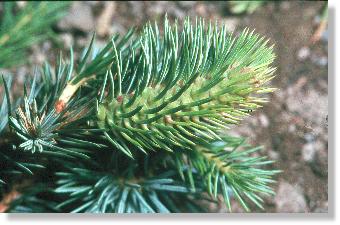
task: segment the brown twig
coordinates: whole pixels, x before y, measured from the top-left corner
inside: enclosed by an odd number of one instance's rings
[[[15,189],[12,190],[12,191],[5,195],[1,202],[0,203],[0,213],[4,213],[8,208],[11,202],[19,196],[21,194]]]

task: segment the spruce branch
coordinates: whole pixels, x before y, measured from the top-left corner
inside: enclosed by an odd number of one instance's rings
[[[119,148],[130,156],[129,150],[125,147],[124,142],[131,142],[142,151],[146,152],[155,148],[160,148],[172,151],[170,146],[177,146],[190,149],[195,145],[219,138],[218,131],[236,123],[267,100],[255,95],[270,92],[276,90],[265,85],[273,78],[274,68],[269,67],[274,58],[272,47],[267,47],[267,41],[246,29],[236,38],[226,32],[226,28],[209,25],[206,30],[204,21],[196,20],[195,28],[191,25],[190,21],[186,19],[182,33],[178,32],[177,23],[173,28],[165,18],[164,35],[160,35],[157,26],[153,27],[149,24],[145,27],[139,40],[140,48],[132,48],[131,53],[123,59],[119,55],[113,44],[115,61],[110,69],[105,73],[109,80],[104,82],[110,87],[108,95],[101,100],[98,105],[98,127],[110,130],[106,135]],[[127,72],[132,75],[126,77]]]
[[[0,126],[0,134],[4,131],[8,122],[8,118],[7,115],[8,115],[10,111],[9,106],[10,108],[10,100],[9,98],[5,99],[5,94],[3,94],[4,96],[1,101],[0,113],[0,119],[1,117]],[[11,86],[12,80],[12,78],[8,76],[6,80],[4,76],[2,76],[2,80],[4,84],[5,89],[5,93],[9,96],[9,88],[7,87]]]
[[[97,97],[98,90],[101,80],[94,85],[88,83],[89,80],[96,81],[90,69],[98,72],[100,78],[100,69],[97,67],[103,65],[102,60],[108,63],[106,67],[113,63],[107,60],[112,60],[112,55],[108,54],[113,43],[109,44],[96,55],[90,63],[87,61],[90,55],[94,38],[93,36],[90,46],[75,69],[72,48],[70,51],[70,59],[69,63],[63,62],[61,54],[58,61],[54,72],[47,62],[39,75],[37,70],[34,78],[30,85],[30,91],[24,90],[24,100],[15,111],[15,116],[11,115],[9,117],[10,126],[17,134],[22,141],[18,147],[22,149],[34,152],[37,150],[44,153],[65,156],[75,156],[87,158],[83,149],[77,147],[86,141],[73,138],[72,141],[65,141],[65,136],[70,135],[75,131],[69,127],[75,128],[79,124],[78,131],[85,136],[88,136],[89,130],[97,130],[93,127],[84,127],[88,121],[89,117],[94,117],[92,112],[95,108],[94,102]],[[132,33],[130,31],[126,36],[122,37],[117,46],[123,46]],[[66,147],[59,144],[67,142]],[[112,38],[118,40],[118,35]],[[90,143],[94,145],[98,144]]]
[[[11,111],[12,105],[10,99],[10,89],[12,81],[12,76],[2,77],[5,88],[5,93],[8,98],[3,97],[3,100],[1,101],[0,114],[1,121],[0,122],[0,178],[0,191],[2,188],[2,186],[7,184],[10,179],[14,174],[18,178],[23,174],[28,174],[33,175],[33,170],[38,168],[43,170],[44,166],[33,161],[30,155],[26,154],[22,154],[17,151],[15,151],[14,147],[18,142],[15,135],[6,131],[8,120],[8,114],[9,116]]]
[[[56,208],[57,201],[61,200],[57,196],[53,195],[53,190],[51,186],[44,183],[38,183],[33,186],[29,186],[22,189],[21,191],[25,193],[24,195],[16,194],[20,196],[14,199],[6,210],[5,212],[18,213],[46,213],[48,212],[58,213],[62,212]]]
[[[247,29],[237,36],[227,33],[225,26],[207,24],[201,19],[196,19],[194,26],[188,18],[180,32],[176,21],[173,27],[165,17],[163,34],[156,25],[147,24],[138,36],[133,28],[123,37],[115,35],[105,47],[97,52],[93,50],[94,37],[78,62],[74,62],[72,48],[69,62],[64,62],[61,56],[54,71],[47,62],[44,67],[25,88],[19,106],[9,107],[9,111],[0,110],[2,114],[7,113],[11,131],[17,135],[16,145],[20,153],[32,153],[35,157],[42,156],[59,166],[50,183],[50,191],[47,195],[42,189],[36,192],[32,189],[24,190],[17,206],[23,205],[23,211],[36,202],[41,202],[42,206],[48,203],[48,196],[55,196],[51,209],[45,207],[35,209],[65,212],[182,212],[204,211],[195,200],[215,200],[221,194],[227,206],[231,210],[231,199],[237,199],[248,212],[251,203],[263,209],[263,195],[275,194],[270,186],[277,171],[263,168],[273,162],[255,154],[260,148],[249,147],[243,139],[221,134],[232,124],[236,124],[267,101],[264,95],[276,90],[268,85],[276,68],[270,67],[274,59],[273,50],[265,39]],[[11,105],[6,83],[7,106]]]
[[[95,34],[93,34],[91,41],[88,48],[84,52],[83,56],[80,60],[76,66],[75,71],[71,74],[72,78],[64,89],[60,95],[58,100],[55,104],[55,108],[58,113],[62,111],[78,89],[82,86],[88,85],[89,81],[93,81],[94,88],[99,88],[102,83],[99,81],[103,81],[104,75],[114,62],[115,53],[119,48],[119,52],[125,56],[128,54],[126,44],[130,39],[130,44],[130,48],[139,44],[136,40],[131,40],[132,34],[133,36],[135,29],[131,28],[123,37],[119,38],[119,35],[114,35],[109,43],[102,49],[97,53],[92,55],[92,59],[90,59],[91,51],[93,54],[93,45],[95,38]],[[73,55],[71,51],[71,62],[73,62]],[[117,41],[117,45],[113,45]],[[105,80],[108,78],[106,76]],[[73,70],[73,63],[72,68]]]
[[[261,147],[252,147],[246,144],[243,138],[224,136],[222,140],[218,140],[207,145],[198,147],[193,151],[188,151],[184,154],[178,153],[174,156],[179,169],[189,165],[203,177],[206,190],[213,198],[217,198],[220,193],[223,197],[227,207],[231,212],[231,199],[235,198],[239,201],[246,211],[250,211],[247,201],[253,203],[259,208],[264,209],[262,205],[263,202],[262,195],[275,195],[273,190],[268,184],[276,182],[271,178],[281,171],[277,170],[267,170],[259,167],[275,162],[262,157],[252,155],[261,149]],[[181,177],[190,181],[192,174],[190,173],[185,177],[183,173]],[[191,183],[194,189],[194,182]]]
[[[192,204],[188,195],[193,195],[187,187],[171,177],[160,174],[158,179],[143,179],[143,181],[125,179],[121,180],[113,176],[104,176],[99,179],[98,175],[93,174],[93,181],[89,180],[85,177],[80,176],[84,173],[91,173],[91,171],[85,171],[80,168],[76,168],[70,174],[63,173],[59,174],[65,178],[59,180],[60,185],[56,190],[57,193],[64,193],[69,194],[70,198],[66,201],[58,205],[57,208],[66,208],[71,206],[70,212],[99,212],[104,213],[108,212],[125,213],[152,213],[157,212],[162,213],[177,212],[172,210],[178,208],[174,202],[181,200],[185,202],[182,206]],[[75,182],[77,179],[79,183],[73,185],[69,185],[70,181]]]
[[[156,212],[163,213],[195,210],[201,212],[206,210],[195,203],[194,199],[204,199],[201,192],[193,192],[187,184],[181,180],[175,168],[170,166],[164,167],[161,160],[154,161],[145,156],[135,160],[127,159],[121,154],[114,154],[111,150],[98,153],[92,157],[93,161],[85,166],[80,164],[76,167],[73,163],[69,164],[65,164],[66,169],[56,174],[58,178],[56,192],[58,194],[63,194],[70,197],[58,204],[56,208],[63,211],[78,212],[86,212],[103,213],[107,212],[128,213],[152,213]],[[199,177],[196,177],[197,186],[201,183]]]
[[[30,151],[33,153],[37,151],[46,154],[63,155],[67,157],[72,156],[83,157],[87,158],[83,151],[75,148],[69,149],[57,144],[60,139],[59,133],[67,133],[66,126],[78,124],[79,120],[83,120],[91,110],[89,106],[94,101],[87,97],[83,98],[78,97],[73,99],[62,112],[57,113],[54,106],[64,88],[71,77],[73,62],[66,64],[62,62],[61,56],[54,74],[51,70],[50,65],[46,63],[39,83],[37,70],[28,92],[25,87],[22,104],[19,105],[15,111],[15,115],[9,115],[9,124],[12,129],[22,141],[17,147],[26,151]]]

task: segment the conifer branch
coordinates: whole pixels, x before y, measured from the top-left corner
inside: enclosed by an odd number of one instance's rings
[[[264,98],[256,97],[252,94],[272,92],[276,89],[265,86],[273,77],[274,68],[269,67],[274,58],[271,47],[267,47],[267,41],[246,29],[236,38],[228,34],[225,27],[219,28],[210,24],[206,31],[204,20],[197,20],[194,29],[189,20],[185,21],[182,33],[178,33],[177,24],[172,28],[165,18],[164,36],[158,35],[156,39],[154,35],[159,33],[157,26],[153,27],[149,24],[144,28],[140,41],[140,47],[136,49],[132,48],[130,54],[122,60],[118,58],[118,54],[114,54],[118,59],[107,72],[110,86],[108,97],[103,99],[99,104],[98,110],[99,128],[112,130],[106,134],[117,141],[114,144],[125,152],[130,151],[124,147],[123,142],[129,141],[144,152],[157,148],[171,150],[171,145],[184,147],[189,149],[199,143],[218,138],[218,130],[227,129],[229,124],[235,124],[266,101]],[[125,76],[126,72],[122,74],[122,79],[114,79],[123,71],[131,72],[132,76]],[[152,135],[152,142],[147,136]]]
[[[264,209],[262,205],[263,201],[261,195],[275,195],[274,191],[267,185],[275,182],[271,177],[281,171],[277,170],[266,170],[257,167],[273,163],[274,162],[265,158],[252,155],[260,150],[260,147],[252,148],[246,144],[244,138],[239,138],[224,136],[222,141],[215,141],[204,147],[198,147],[193,151],[187,151],[185,155],[178,153],[175,155],[175,159],[178,163],[178,167],[181,168],[188,164],[190,165],[204,177],[205,188],[208,193],[216,199],[219,193],[223,196],[227,208],[231,211],[231,201],[232,196],[236,197],[246,211],[250,211],[247,200],[253,203],[260,208]],[[190,181],[191,172],[186,179],[183,173],[182,178]],[[194,183],[191,183],[191,184],[194,189]]]
[[[261,168],[274,162],[253,154],[260,148],[252,148],[244,143],[243,139],[221,134],[232,124],[236,124],[267,101],[263,94],[275,91],[269,84],[275,70],[271,65],[275,57],[272,49],[264,39],[246,29],[237,37],[227,32],[225,26],[207,24],[198,18],[193,26],[188,18],[180,32],[176,22],[173,27],[165,17],[163,35],[156,25],[147,24],[138,36],[133,28],[123,37],[115,35],[104,48],[93,52],[94,34],[89,46],[78,62],[74,62],[72,48],[69,62],[64,62],[60,56],[54,72],[47,62],[44,67],[25,88],[19,106],[11,106],[8,88],[5,81],[7,104],[1,107],[1,115],[7,114],[11,132],[16,134],[16,154],[30,154],[41,160],[43,166],[48,166],[47,161],[58,165],[49,176],[54,178],[47,184],[49,191],[28,189],[22,190],[22,195],[8,210],[26,211],[38,201],[41,207],[33,207],[35,211],[76,212],[184,212],[204,211],[204,207],[197,205],[196,200],[215,200],[221,194],[227,206],[231,210],[231,199],[237,199],[248,212],[251,204],[263,209],[263,195],[274,195],[270,184],[278,171]],[[49,199],[53,199],[51,207],[47,207]],[[0,129],[8,124],[1,122]]]

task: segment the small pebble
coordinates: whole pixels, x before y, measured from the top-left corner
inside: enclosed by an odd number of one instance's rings
[[[315,151],[314,144],[312,143],[308,143],[304,145],[302,149],[302,157],[304,161],[309,162],[313,160],[315,155]]]
[[[315,64],[322,67],[327,65],[328,64],[328,60],[327,56],[322,56],[314,54],[312,54],[311,57],[311,61]]]
[[[310,55],[310,49],[307,47],[302,47],[298,52],[297,56],[298,60],[303,61],[307,59]]]
[[[296,131],[296,125],[294,124],[290,124],[288,128],[288,130],[291,134],[292,133]]]
[[[307,142],[307,143],[312,142],[315,140],[315,136],[314,135],[310,133],[306,133],[304,136],[304,137]]]
[[[265,114],[261,113],[259,116],[260,123],[262,126],[263,127],[268,127],[269,125],[269,120],[267,116]]]
[[[329,34],[328,35],[328,30],[325,30],[322,34],[321,39],[322,41],[327,42],[328,42],[328,38]]]
[[[74,42],[73,37],[70,33],[65,33],[60,35],[60,39],[61,39],[64,45],[64,48],[71,48],[69,47],[73,46]]]
[[[278,160],[280,158],[280,154],[279,153],[272,150],[269,150],[268,153],[269,158],[273,160]]]

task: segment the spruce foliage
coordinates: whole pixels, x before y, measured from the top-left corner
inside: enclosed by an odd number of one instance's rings
[[[50,27],[55,22],[65,14],[65,10],[69,3],[67,2],[52,2],[54,3],[46,2],[25,2],[23,9],[17,9],[17,2],[6,1],[2,3],[2,10],[0,18],[0,68],[6,68],[16,66],[25,62],[27,54],[27,49],[34,44],[44,40],[49,37],[53,37],[53,32]]]
[[[269,184],[274,182],[273,176],[280,171],[267,169],[266,165],[274,163],[259,154],[261,148],[248,146],[244,138],[228,136],[225,131],[267,101],[263,94],[276,90],[268,86],[275,70],[271,65],[274,59],[273,49],[264,38],[247,29],[237,36],[228,33],[226,27],[206,22],[199,18],[193,23],[187,18],[180,28],[177,22],[172,26],[165,17],[162,33],[155,24],[148,23],[138,35],[133,28],[123,36],[115,35],[104,48],[97,51],[93,49],[94,37],[79,61],[75,62],[71,48],[69,60],[65,61],[60,57],[54,69],[47,63],[25,87],[19,106],[14,104],[10,95],[10,83],[4,81],[7,100],[2,102],[1,116],[8,115],[9,129],[1,135],[11,134],[6,151],[1,151],[7,158],[7,151],[13,151],[19,154],[31,154],[31,166],[40,168],[32,178],[38,184],[22,188],[20,197],[12,202],[8,212],[93,212],[97,213],[202,212],[209,210],[200,201],[217,202],[220,195],[227,207],[231,211],[232,199],[237,199],[247,212],[253,207],[263,208],[263,196],[275,194]],[[0,128],[4,129],[7,119],[0,123]]]

